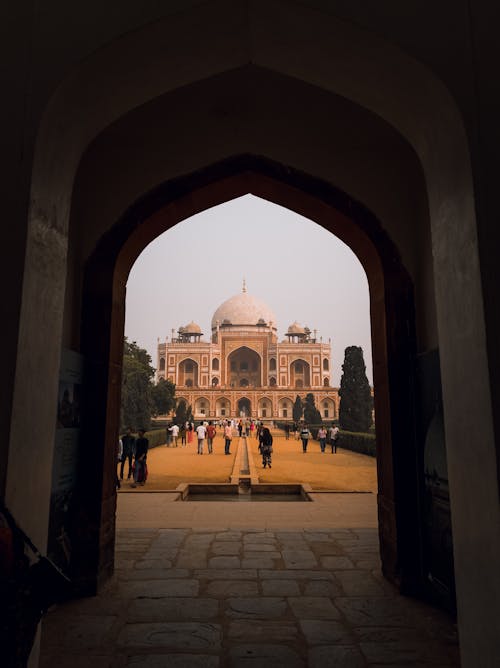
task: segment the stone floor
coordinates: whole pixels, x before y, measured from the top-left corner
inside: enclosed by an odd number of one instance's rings
[[[185,668],[268,667],[355,668],[369,666],[459,666],[456,626],[445,613],[400,595],[380,574],[374,495],[323,494],[313,503],[171,503],[163,494],[150,494],[120,496],[115,575],[96,598],[72,602],[49,612],[43,624],[41,666],[45,668]],[[158,527],[139,527],[140,522],[126,508],[134,502],[138,517],[153,516]],[[351,518],[348,510],[353,504],[356,511]],[[355,514],[359,521],[350,528]]]

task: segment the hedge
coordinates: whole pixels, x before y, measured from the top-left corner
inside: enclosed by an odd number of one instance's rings
[[[374,434],[370,433],[361,433],[344,431],[340,430],[337,446],[342,448],[362,454],[374,457],[376,456],[376,439]]]
[[[157,429],[145,432],[145,436],[149,441],[149,449],[165,444],[166,440],[166,433],[164,429]],[[137,434],[134,435],[137,437]]]

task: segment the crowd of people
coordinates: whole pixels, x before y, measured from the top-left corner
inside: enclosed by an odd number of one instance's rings
[[[262,458],[263,468],[272,467],[273,439],[270,429],[263,422],[247,419],[220,419],[200,422],[196,428],[194,422],[189,420],[180,425],[173,422],[166,427],[166,447],[178,447],[180,438],[181,447],[185,447],[197,439],[197,454],[203,456],[206,442],[207,454],[212,454],[214,442],[218,426],[222,431],[225,455],[231,455],[231,444],[236,430],[239,437],[256,437],[259,442],[258,448]],[[124,476],[125,465],[128,461],[127,480],[132,480],[131,487],[145,484],[148,476],[147,457],[149,442],[143,429],[138,430],[136,438],[130,426],[118,442],[118,460],[119,472],[116,477],[116,485],[119,489]],[[328,429],[321,425],[316,435],[320,445],[320,451],[324,453],[328,441],[332,454],[336,453],[339,434],[339,428],[333,424]],[[302,453],[306,453],[312,435],[306,423],[287,423],[284,428],[286,440],[290,439],[290,433],[293,432],[295,438],[302,441]]]

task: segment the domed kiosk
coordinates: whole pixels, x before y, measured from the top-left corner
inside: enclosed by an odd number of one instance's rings
[[[201,327],[193,321],[177,330],[178,336],[172,331],[172,338],[158,344],[158,359],[166,360],[163,365],[158,364],[157,379],[167,378],[176,384],[177,398],[192,406],[196,419],[215,419],[249,417],[261,420],[292,420],[292,407],[298,393],[304,399],[307,393],[312,393],[323,418],[333,420],[338,416],[338,389],[331,386],[328,370],[331,366],[331,342],[325,343],[310,336],[310,330],[295,322],[284,332],[284,341],[278,341],[276,316],[271,308],[262,300],[248,293],[244,281],[242,291],[224,301],[215,311],[212,318],[210,341],[203,341]]]

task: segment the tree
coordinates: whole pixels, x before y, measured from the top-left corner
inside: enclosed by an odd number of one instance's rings
[[[301,399],[299,395],[298,394],[294,403],[292,414],[293,415],[293,419],[296,423],[302,419],[303,411],[303,404]]]
[[[145,349],[140,348],[135,341],[130,343],[125,336],[123,361],[122,382],[121,421],[122,429],[128,427],[149,429],[151,422],[151,415],[153,414],[152,381],[154,374],[154,369],[151,364],[151,358]]]
[[[176,387],[175,384],[168,380],[161,378],[157,384],[152,386],[153,416],[169,414],[175,407],[176,402],[175,397],[175,391]]]
[[[372,424],[372,399],[370,386],[366,374],[366,369],[363,357],[362,347],[352,346],[345,349],[344,363],[342,367],[343,372],[339,392],[340,397],[339,424],[342,429],[355,432],[367,432]]]
[[[180,425],[186,422],[193,420],[192,407],[187,405],[185,400],[181,399],[178,403],[176,409],[175,418],[175,422]]]
[[[312,425],[318,425],[322,424],[322,418],[320,413],[317,407],[316,409],[314,396],[311,392],[306,395],[304,406],[304,419],[307,424]]]

